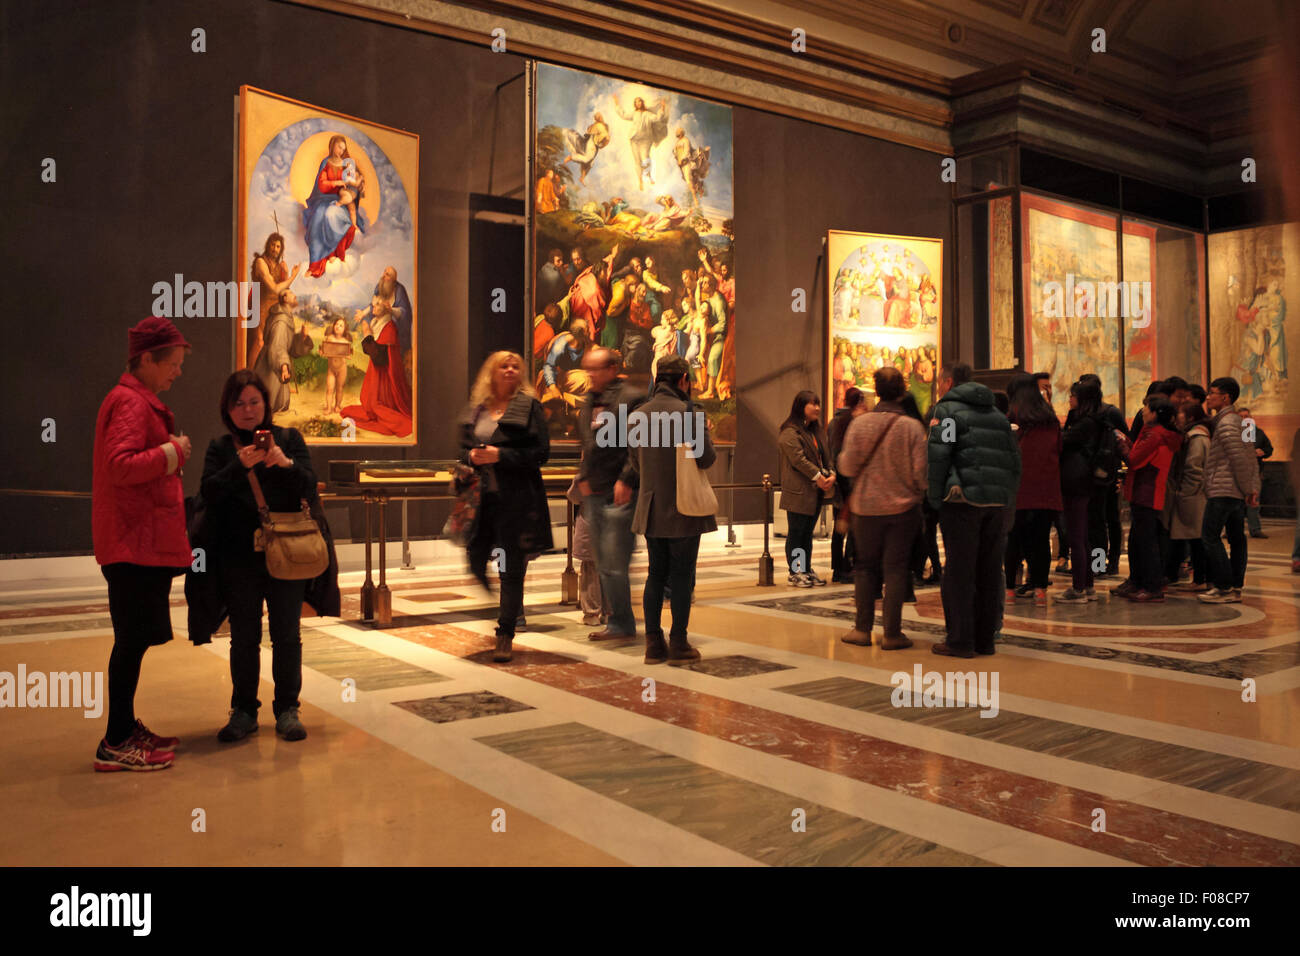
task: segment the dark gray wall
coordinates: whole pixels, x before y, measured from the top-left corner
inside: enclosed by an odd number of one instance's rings
[[[125,330],[151,311],[153,284],[180,272],[189,280],[229,280],[232,271],[234,98],[243,83],[421,135],[419,285],[419,446],[404,453],[411,458],[448,457],[455,445],[449,422],[468,392],[470,323],[492,320],[482,290],[522,288],[519,249],[499,247],[511,230],[470,227],[471,193],[519,197],[524,178],[523,101],[522,60],[507,53],[267,0],[140,0],[88,4],[72,0],[23,1],[0,6],[1,179],[7,187],[0,251],[9,274],[1,294],[13,333],[8,350],[0,488],[90,490],[94,420],[103,396],[124,368]],[[746,109],[735,110],[739,404],[738,481],[776,472],[775,430],[797,390],[823,387],[824,264],[816,263],[828,228],[950,238],[948,186],[939,179],[939,157],[885,142]],[[215,402],[231,364],[231,332],[226,320],[179,320],[195,349],[179,382],[164,397],[199,451],[221,430]],[[90,502],[0,496],[0,554],[85,552],[90,548]],[[330,458],[404,456],[401,451],[330,448],[313,453],[319,475]],[[441,508],[412,504],[412,534],[431,534],[441,528]],[[360,531],[355,510],[334,509],[330,519],[340,537]],[[791,289],[810,291],[808,312],[791,313]],[[44,157],[57,159],[57,183],[39,181]],[[191,53],[191,29],[206,29],[207,53]],[[42,444],[40,422],[56,419],[58,442]],[[758,515],[758,498],[737,499],[738,515]],[[522,295],[509,300],[522,346]],[[197,491],[198,462],[185,473],[186,493]],[[951,270],[945,262],[945,314],[951,315]],[[474,341],[500,340],[500,329]]]

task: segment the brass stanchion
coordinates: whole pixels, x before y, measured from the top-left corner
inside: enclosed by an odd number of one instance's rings
[[[372,577],[372,538],[371,505],[374,498],[368,494],[362,497],[365,519],[365,580],[361,589],[361,619],[364,623],[374,620],[374,585]]]
[[[774,569],[773,560],[769,552],[769,535],[770,525],[773,515],[773,486],[770,474],[763,474],[762,479],[765,506],[764,511],[764,545],[763,552],[759,559],[759,586],[774,586]]]
[[[382,627],[390,626],[392,622],[391,594],[386,583],[386,510],[387,496],[382,493],[378,496],[379,552],[378,558],[379,582],[375,597],[375,613],[378,625]]]
[[[567,536],[566,567],[562,573],[562,584],[561,605],[578,605],[579,577],[573,566],[574,529],[575,523],[575,505],[566,498]]]

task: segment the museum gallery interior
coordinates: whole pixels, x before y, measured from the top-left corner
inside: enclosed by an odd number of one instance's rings
[[[20,866],[551,866],[1288,867],[1300,863],[1300,545],[1296,499],[1300,393],[1289,390],[1287,340],[1300,341],[1299,6],[1278,0],[183,0],[5,3],[2,179],[14,197],[0,243],[12,271],[7,310],[37,348],[11,349],[0,483],[0,860]]]

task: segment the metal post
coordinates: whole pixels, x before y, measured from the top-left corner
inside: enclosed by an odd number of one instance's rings
[[[728,527],[726,548],[739,548],[734,529],[734,489],[728,491],[729,500]],[[728,473],[727,484],[735,484],[734,470],[735,446],[729,448],[728,463]]]
[[[387,495],[380,492],[378,500],[379,548],[378,558],[379,576],[379,585],[376,593],[375,610],[378,625],[382,627],[391,625],[392,620],[391,594],[386,583],[386,511]]]
[[[402,570],[414,570],[415,568],[411,559],[408,519],[408,503],[407,499],[403,498],[401,503],[402,509]]]
[[[759,560],[759,586],[774,586],[774,569],[773,560],[769,552],[769,527],[773,514],[773,486],[770,474],[763,474],[762,483],[764,495],[764,542],[763,553]]]
[[[372,538],[371,505],[373,498],[370,494],[365,494],[362,498],[365,521],[365,579],[361,589],[361,619],[364,623],[374,620],[374,585],[372,577]]]
[[[566,499],[566,516],[567,534],[566,567],[562,573],[562,584],[561,605],[578,604],[578,596],[579,580],[573,566],[574,531],[575,521],[575,505]]]

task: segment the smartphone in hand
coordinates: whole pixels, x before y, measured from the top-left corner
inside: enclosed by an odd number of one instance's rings
[[[269,451],[272,441],[272,436],[269,430],[258,429],[254,434],[253,444],[256,449],[264,451]]]

